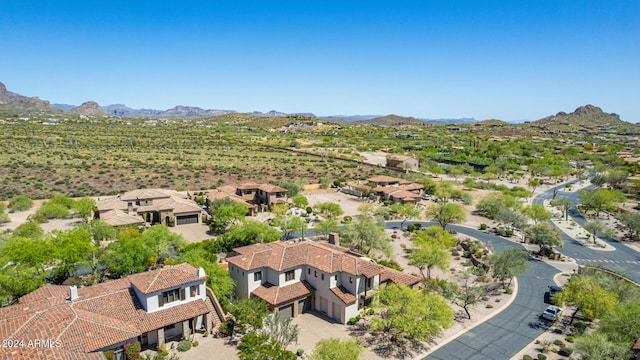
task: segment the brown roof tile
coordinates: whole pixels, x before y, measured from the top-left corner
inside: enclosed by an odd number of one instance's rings
[[[147,294],[176,287],[187,283],[205,279],[204,277],[198,277],[196,268],[186,263],[182,263],[174,266],[165,267],[155,270],[129,276],[129,279],[134,286],[143,294]]]
[[[341,301],[348,305],[353,303],[357,300],[356,296],[350,293],[344,286],[341,285],[330,289]]]
[[[413,275],[408,274],[389,268],[385,268],[383,272],[380,277],[380,283],[387,282],[392,282],[399,285],[413,286],[420,282],[420,278]]]
[[[252,292],[253,295],[262,299],[271,305],[277,307],[291,302],[295,300],[309,296],[315,291],[315,288],[306,281],[301,281],[293,284],[281,287],[275,286],[269,283],[260,286]]]

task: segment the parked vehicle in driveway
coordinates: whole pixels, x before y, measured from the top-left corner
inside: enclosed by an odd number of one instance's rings
[[[541,318],[552,321],[554,321],[558,319],[562,311],[561,307],[556,306],[552,305],[547,307],[543,313],[541,314]]]
[[[553,286],[548,286],[549,290],[545,293],[545,303],[552,304],[553,304],[553,298],[557,293],[563,291],[562,287],[555,285],[551,285]]]

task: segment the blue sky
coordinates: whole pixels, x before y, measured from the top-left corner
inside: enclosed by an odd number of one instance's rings
[[[102,105],[123,103],[131,107],[166,109],[178,105],[242,111],[312,112],[318,115],[347,114],[395,114],[428,118],[474,117],[478,119],[533,120],[590,103],[621,115],[622,120],[640,123],[640,1],[541,0],[413,1],[241,1],[60,1],[0,0],[0,79],[10,91],[59,103],[78,104],[92,99]]]

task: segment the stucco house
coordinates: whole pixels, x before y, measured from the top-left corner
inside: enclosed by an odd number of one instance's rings
[[[419,160],[413,157],[405,156],[406,155],[389,154],[386,158],[386,166],[389,167],[400,168],[409,171],[419,171]]]
[[[98,200],[96,216],[108,224],[115,226],[158,224],[170,225],[172,223],[179,225],[202,222],[203,209],[186,195],[176,191],[161,189],[138,189],[121,194],[115,197]]]
[[[124,345],[139,340],[143,347],[155,347],[171,339],[179,339],[199,329],[209,330],[223,321],[224,315],[212,291],[205,286],[206,275],[202,268],[197,269],[188,264],[179,264],[85,287],[46,285],[20,298],[18,304],[0,309],[0,319],[3,339],[48,340],[52,346],[25,346],[8,349],[9,358],[24,359],[105,359],[101,352],[114,349],[115,359],[123,359]]]
[[[419,202],[425,186],[403,179],[384,175],[380,175],[368,179],[362,182],[347,182],[341,190],[346,193],[362,197],[368,197],[380,200],[388,200],[393,203],[410,203],[415,204]]]
[[[236,296],[240,299],[255,297],[261,298],[268,303],[271,310],[277,312],[282,316],[294,317],[305,311],[315,310],[325,314],[339,323],[347,323],[350,318],[357,316],[362,308],[370,303],[372,296],[380,285],[391,282],[411,286],[416,285],[421,279],[377,264],[370,259],[340,246],[337,234],[333,234],[330,238],[332,243],[309,241],[280,241],[256,244],[234,249],[235,255],[228,258],[230,274],[236,284]]]
[[[249,182],[235,186],[231,185],[223,186],[207,194],[207,198],[210,202],[219,199],[228,198],[236,202],[241,203],[248,207],[250,216],[255,215],[256,211],[260,211],[273,205],[287,202],[287,190],[278,186],[270,184],[260,184]]]

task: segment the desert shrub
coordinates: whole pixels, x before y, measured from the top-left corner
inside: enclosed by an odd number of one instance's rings
[[[573,331],[578,335],[582,335],[586,329],[587,326],[586,323],[579,321],[573,324]]]
[[[196,340],[195,340],[192,342],[192,346],[195,347],[199,346],[199,342]]]
[[[305,209],[307,213],[307,214],[311,214],[313,211],[314,210],[310,207],[306,207],[306,209]]]
[[[537,357],[539,360],[546,360],[547,358],[548,357],[544,354],[538,354]]]
[[[553,329],[553,333],[558,334],[562,334],[563,331],[561,329],[555,328],[557,329]],[[558,339],[557,341],[559,341]]]
[[[33,202],[30,198],[25,195],[17,195],[13,197],[12,197],[9,202],[9,206],[8,206],[11,211],[23,211],[31,209],[33,206]]]
[[[65,219],[70,218],[71,215],[69,209],[63,205],[59,204],[52,203],[48,203],[37,210],[34,216],[38,218],[55,219]]]
[[[351,223],[352,221],[352,217],[347,215],[348,216],[344,216],[343,218],[343,222],[346,223]]]
[[[137,341],[124,345],[124,347],[126,356],[126,358],[131,360],[136,359],[138,359],[141,350],[141,346],[140,342]]]
[[[553,341],[553,344],[557,346],[563,347],[566,345],[561,341],[563,340],[557,339]]]
[[[513,292],[512,288],[507,288],[504,290],[505,294],[512,294]]]
[[[304,349],[300,349],[302,348],[298,349],[297,349],[296,354],[299,358],[300,357],[304,354]]]
[[[361,316],[359,315],[355,316],[357,317],[353,317],[348,320],[348,324],[351,325],[353,325],[358,322],[361,318]]]
[[[523,356],[523,360],[533,360],[533,359],[530,355],[526,354]]]
[[[488,225],[484,223],[481,223],[479,229],[480,230],[486,230],[488,227]]]
[[[492,304],[487,304],[485,307],[488,309],[490,309],[494,307]]]
[[[574,341],[574,337],[569,335],[570,336],[566,336],[565,338],[565,342],[566,341],[569,343],[573,343]]]
[[[114,351],[115,350],[107,350],[109,351],[104,351],[103,354],[104,355],[106,360],[115,360]]]
[[[381,259],[375,259],[376,263],[399,271],[403,271],[403,269],[397,262],[393,261],[388,261]]]
[[[574,349],[565,347],[566,348],[559,349],[557,353],[562,356],[568,357],[572,355]]]
[[[184,352],[188,350],[192,347],[192,345],[191,341],[187,340],[183,340],[179,342],[177,346],[177,350],[181,352]]]

